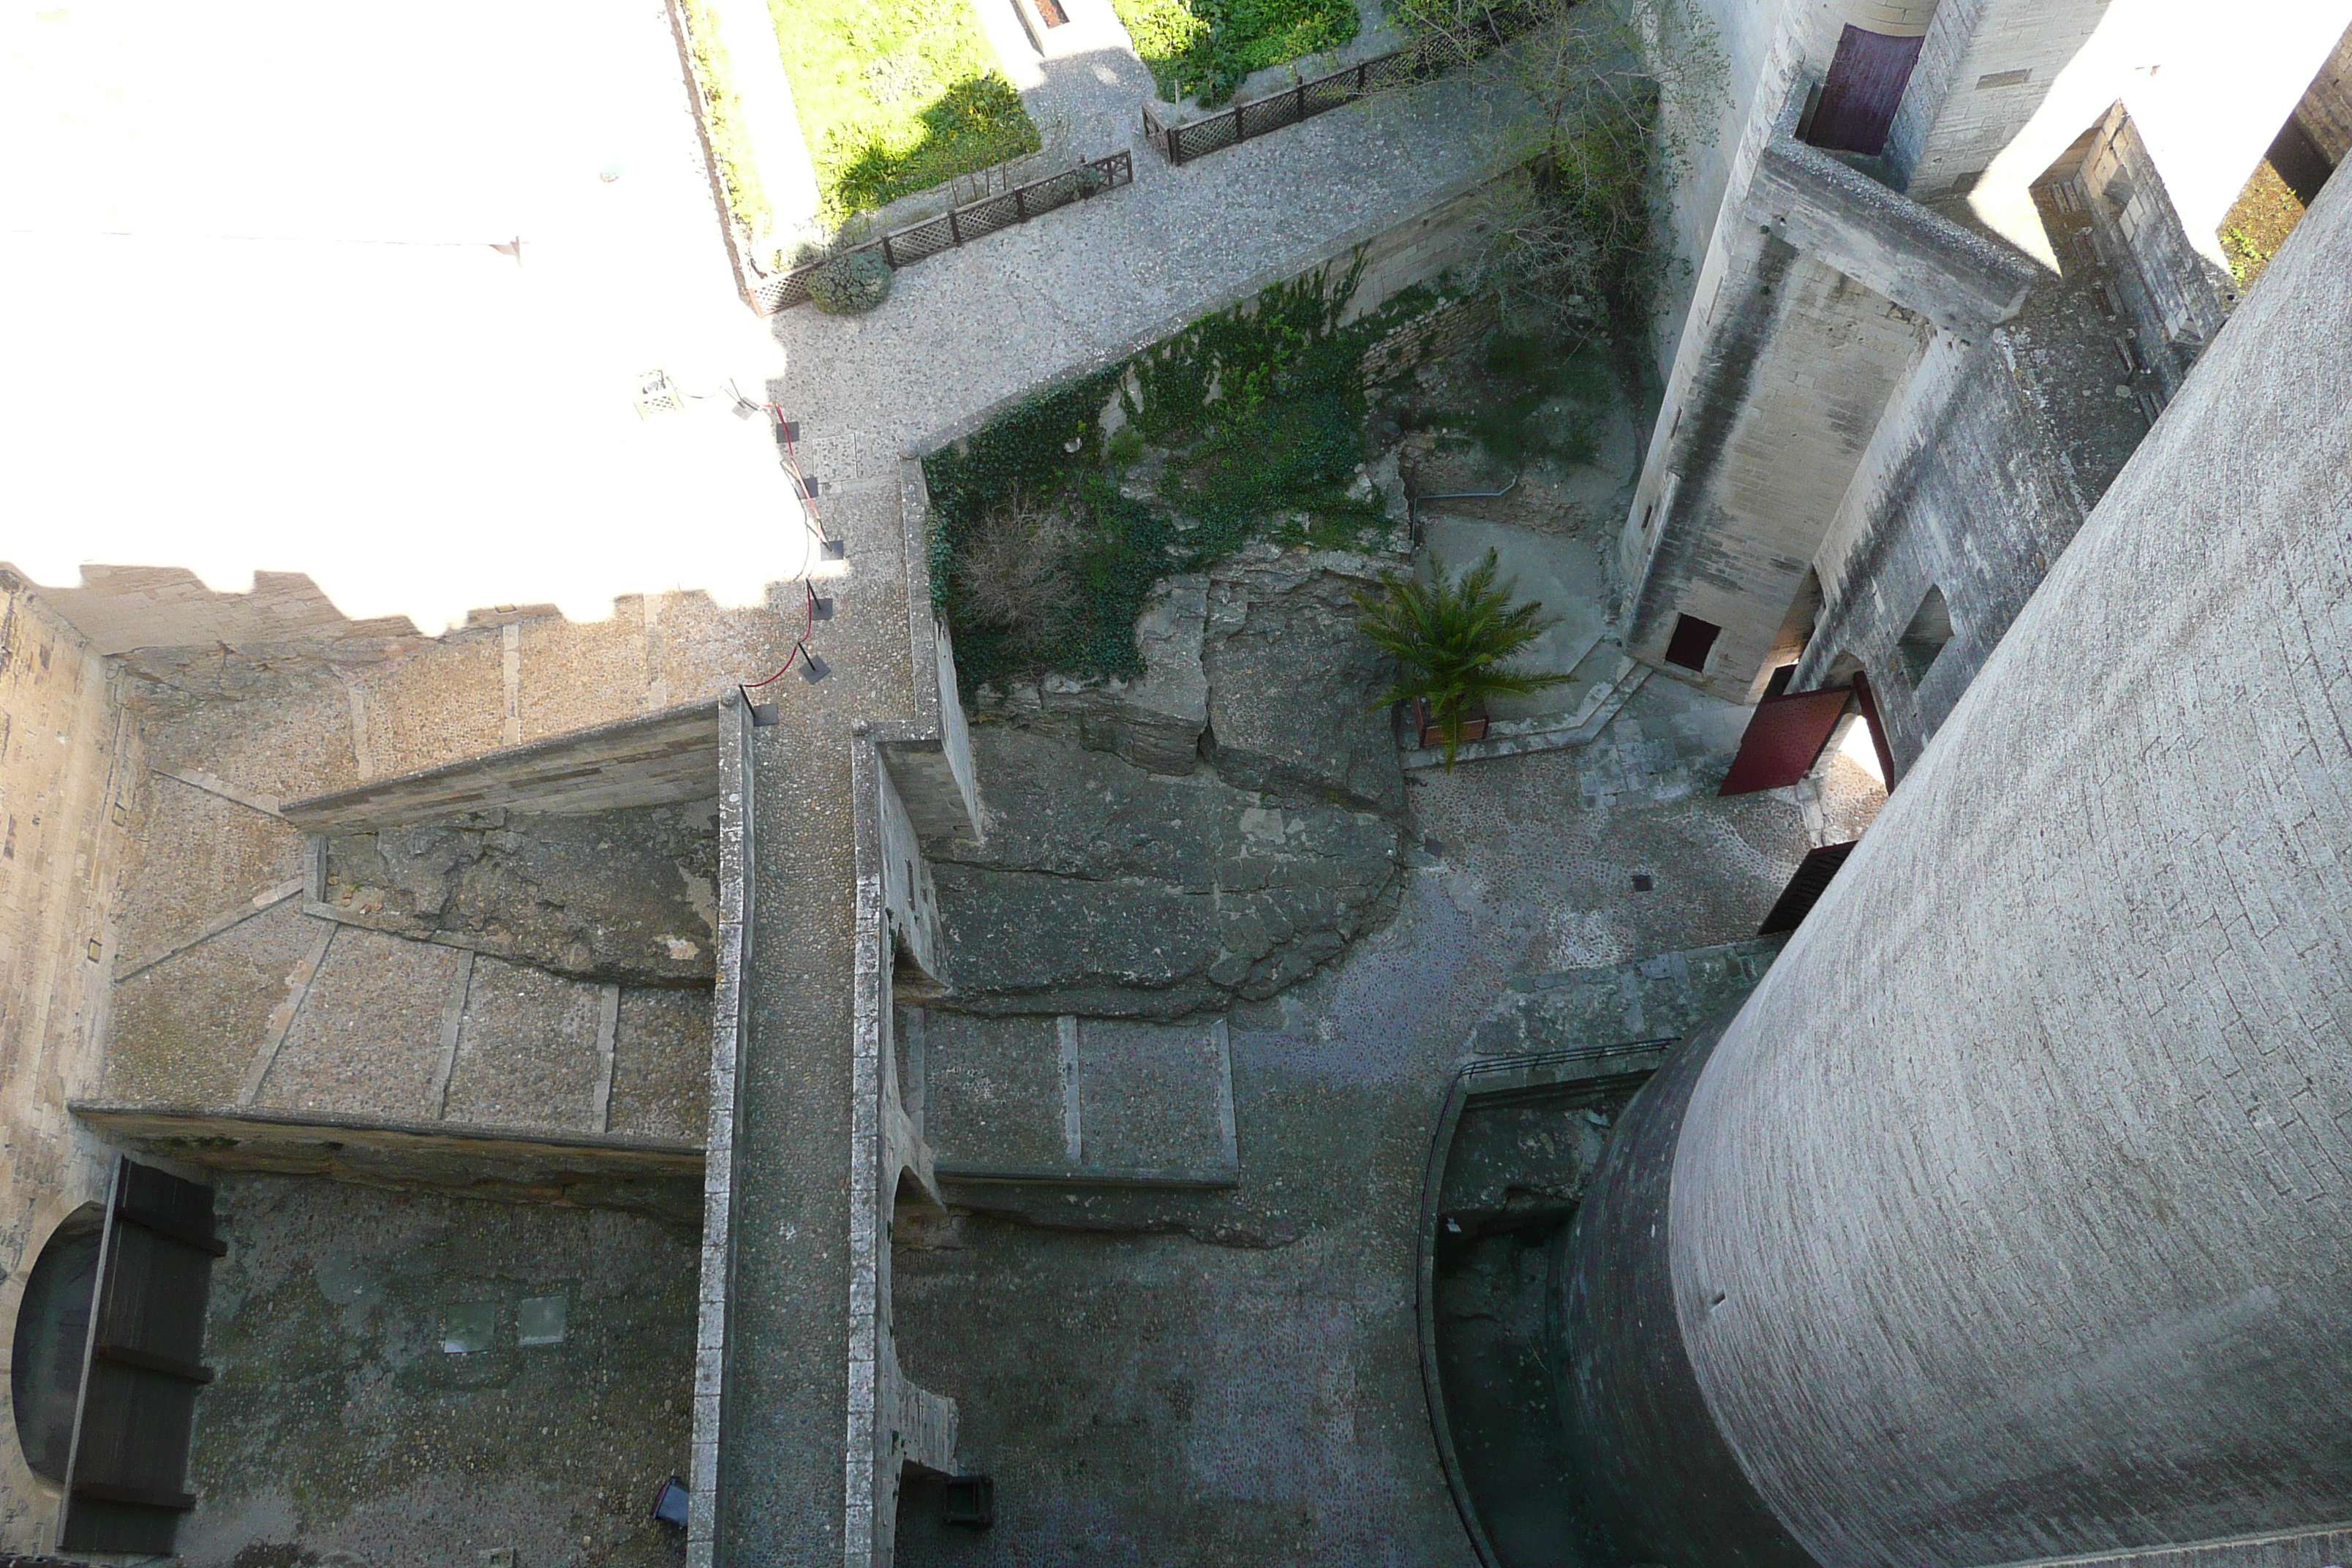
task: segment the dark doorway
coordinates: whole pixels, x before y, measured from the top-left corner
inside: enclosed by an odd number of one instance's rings
[[[45,1245],[27,1279],[16,1319],[11,1364],[12,1400],[21,1447],[35,1472],[59,1484],[66,1479],[101,1237],[100,1207],[89,1204],[60,1224]]]
[[[1884,150],[1888,132],[1924,41],[1923,37],[1895,37],[1869,32],[1848,24],[1843,30],[1809,125],[1806,141],[1824,150],[1845,151],[1875,156]]]
[[[1757,931],[1760,937],[1794,931],[1823,893],[1853,848],[1856,841],[1821,847],[1809,852]]]

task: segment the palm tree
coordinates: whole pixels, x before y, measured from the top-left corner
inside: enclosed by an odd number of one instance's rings
[[[1454,765],[1465,720],[1492,698],[1529,695],[1569,680],[1564,673],[1515,673],[1499,668],[1559,620],[1536,601],[1513,604],[1513,583],[1497,584],[1498,561],[1491,547],[1479,563],[1454,582],[1448,579],[1442,561],[1431,552],[1429,582],[1394,574],[1383,578],[1381,591],[1356,593],[1362,634],[1399,661],[1402,677],[1372,707],[1423,699],[1441,728],[1446,769]]]

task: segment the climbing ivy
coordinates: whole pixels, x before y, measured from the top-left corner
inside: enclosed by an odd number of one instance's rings
[[[1340,545],[1381,521],[1379,504],[1348,496],[1357,467],[1368,458],[1363,357],[1374,342],[1438,302],[1430,288],[1412,288],[1350,321],[1347,316],[1363,271],[1361,256],[1272,287],[1241,304],[1203,317],[1125,362],[1030,397],[924,463],[931,499],[930,566],[935,607],[952,630],[967,698],[981,686],[1052,670],[1098,678],[1140,674],[1133,628],[1154,586],[1170,574],[1200,570],[1255,538]],[[1066,509],[1079,521],[1066,568],[1077,593],[1041,612],[1043,623],[1013,628],[974,615],[960,577],[960,552],[1010,509]],[[1106,438],[1101,417],[1115,398],[1127,424]]]

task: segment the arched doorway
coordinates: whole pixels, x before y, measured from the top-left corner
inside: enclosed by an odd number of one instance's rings
[[[102,1210],[88,1204],[62,1222],[45,1243],[25,1287],[16,1322],[11,1368],[12,1400],[19,1443],[32,1470],[61,1485],[66,1479],[76,1404],[83,1367],[100,1243]]]

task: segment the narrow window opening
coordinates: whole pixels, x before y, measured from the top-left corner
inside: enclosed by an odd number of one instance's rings
[[[1931,586],[1910,621],[1896,647],[1897,661],[1915,689],[1921,683],[1953,634],[1947,600],[1938,586]]]

